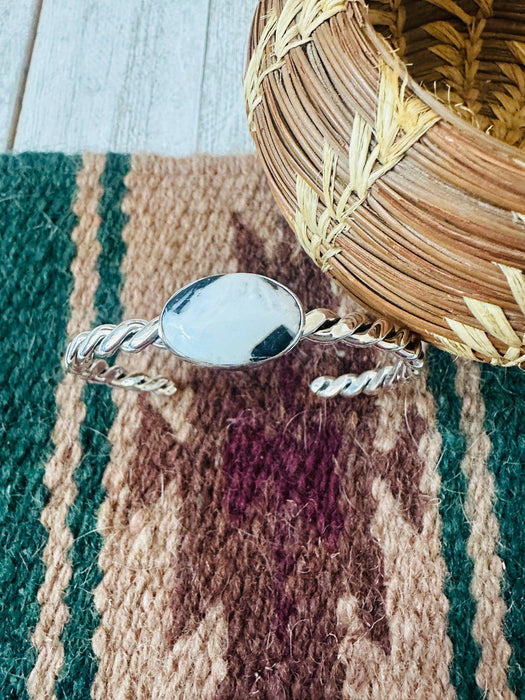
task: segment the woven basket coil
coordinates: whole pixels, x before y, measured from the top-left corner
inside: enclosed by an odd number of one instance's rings
[[[260,0],[252,26],[245,90],[249,124],[277,202],[308,254],[361,304],[418,332],[425,340],[455,354],[496,364],[525,366],[525,12],[525,3],[484,0],[375,0],[366,4],[360,0]]]

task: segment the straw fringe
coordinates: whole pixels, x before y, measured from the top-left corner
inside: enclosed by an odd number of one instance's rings
[[[491,303],[465,297],[465,302],[472,313],[480,322],[485,329],[493,336],[498,338],[511,347],[521,347],[522,342],[513,329],[501,308]]]
[[[471,16],[467,13],[456,3],[451,0],[427,0],[432,4],[451,13],[463,22],[468,25],[471,20]]]
[[[497,305],[468,297],[464,297],[464,301],[473,315],[480,323],[486,331],[476,328],[453,319],[445,319],[450,327],[460,339],[462,343],[438,336],[434,336],[444,347],[455,355],[472,359],[480,359],[490,358],[491,364],[506,366],[520,366],[525,363],[525,337],[520,337],[512,327],[503,310]],[[497,264],[504,274],[513,295],[521,311],[525,314],[525,274],[519,269],[501,264]],[[486,333],[502,341],[508,346],[504,354],[499,352],[489,338]],[[476,352],[482,354],[482,358],[476,356]]]
[[[506,142],[525,149],[525,143],[522,143],[522,135],[525,128],[525,71],[518,64],[501,62],[497,64],[501,71],[510,82],[502,84],[506,92],[499,90],[493,92],[500,104],[492,104],[491,108],[496,118],[493,135]],[[525,44],[517,41],[508,41],[507,46],[519,62],[525,65]]]
[[[445,318],[450,327],[467,347],[469,347],[473,350],[491,358],[491,360],[500,360],[500,354],[485,333],[481,330],[453,319]]]
[[[483,36],[492,13],[493,0],[476,0],[479,8],[475,16],[469,15],[453,2],[445,1],[432,3],[446,10],[465,24],[465,31],[461,32],[448,21],[439,21],[426,24],[423,28],[440,43],[428,49],[447,64],[436,68],[446,80],[446,84],[436,90],[437,96],[448,104],[454,111],[477,127],[486,131],[504,142],[524,148],[523,133],[525,126],[525,72],[517,63],[499,62],[494,67],[501,72],[503,78],[497,85],[503,89],[492,90],[490,97],[482,93],[484,78],[478,79],[483,47]],[[517,61],[525,66],[525,44],[518,41],[506,41],[507,48]],[[482,113],[488,99],[490,111]]]
[[[264,30],[256,47],[253,52],[247,67],[244,84],[245,100],[248,110],[248,119],[250,130],[254,131],[255,127],[253,119],[255,110],[262,100],[262,91],[261,86],[264,79],[268,74],[282,67],[286,56],[291,50],[308,42],[312,39],[313,32],[323,23],[339,12],[345,9],[348,4],[349,0],[286,0],[279,18],[273,8],[268,15]],[[265,69],[263,67],[267,46],[273,38],[273,45],[271,55],[273,60]]]
[[[460,337],[464,338],[465,342],[457,341],[435,333],[432,337],[436,345],[449,352],[455,356],[471,360],[476,360],[487,361],[487,355],[491,364],[505,367],[522,366],[525,362],[525,354],[522,354],[520,350],[510,347],[504,355],[499,354],[483,332],[478,329],[463,324],[455,325],[457,323],[447,319],[451,327]]]
[[[265,27],[249,61],[246,71],[244,81],[244,92],[245,102],[248,112],[248,122],[250,130],[254,131],[255,127],[254,122],[254,112],[256,108],[262,101],[262,90],[261,86],[264,78],[269,72],[276,69],[276,66],[271,66],[265,71],[261,71],[267,46],[275,32],[278,18],[276,12],[272,9],[268,14]]]
[[[437,345],[441,347],[457,357],[465,358],[471,360],[475,360],[477,359],[472,349],[464,343],[462,343],[448,338],[435,333],[433,337]]]
[[[345,223],[335,222],[331,215],[331,207],[327,207],[318,215],[319,204],[320,200],[316,193],[302,177],[297,176],[297,196],[298,208],[295,221],[298,240],[307,253],[323,271],[328,271],[330,264],[328,260],[337,253],[341,250],[333,246],[333,242],[339,233],[349,228]]]
[[[449,12],[465,24],[465,32],[461,32],[450,23],[446,21],[430,22],[423,28],[441,43],[428,48],[431,52],[444,60],[448,65],[441,66],[437,69],[447,81],[447,87],[438,92],[439,96],[447,101],[453,108],[477,127],[485,130],[490,126],[490,120],[481,113],[483,102],[480,98],[480,91],[476,85],[476,80],[480,65],[479,59],[483,46],[483,36],[488,18],[492,13],[492,0],[476,0],[479,8],[475,16],[470,15],[464,11],[455,3],[448,0],[434,3]]]
[[[493,0],[475,0],[478,7],[476,14],[471,14],[451,0],[426,0],[432,4],[451,14],[451,19],[428,22],[422,28],[439,43],[427,47],[429,52],[440,58],[444,63],[434,68],[444,79],[433,83],[436,96],[445,103],[455,112],[478,128],[509,144],[524,148],[525,110],[525,72],[518,64],[525,66],[525,44],[515,40],[505,42],[510,58],[514,57],[518,63],[501,61],[494,63],[494,69],[501,72],[497,85],[498,89],[490,89],[489,82],[483,75],[479,75],[483,62],[484,37],[487,29],[487,22],[493,14]],[[367,16],[373,25],[388,28],[390,42],[403,58],[406,50],[406,39],[403,34],[406,9],[396,0],[377,0]],[[378,4],[384,5],[384,9],[376,9]],[[464,25],[463,32],[457,21]]]
[[[387,27],[391,35],[391,42],[400,58],[403,58],[406,48],[406,39],[404,35],[404,28],[406,20],[406,9],[403,4],[403,0],[379,0],[384,5],[384,9],[369,8],[368,14],[369,20],[372,25],[383,25]]]
[[[525,274],[519,269],[499,264],[499,266],[505,276],[513,294],[523,314],[525,315]]]
[[[330,258],[342,251],[335,244],[338,234],[349,231],[352,214],[365,201],[372,186],[398,163],[410,147],[439,120],[438,116],[417,97],[405,97],[406,81],[400,84],[397,72],[382,62],[379,67],[381,76],[376,117],[373,128],[358,112],[354,117],[348,153],[349,163],[349,180],[340,197],[336,202],[337,153],[325,140],[323,151],[322,189],[324,201],[319,214],[320,199],[313,187],[300,175],[296,175],[296,193],[298,206],[295,219],[295,227],[300,243],[308,254],[325,272],[330,269]]]

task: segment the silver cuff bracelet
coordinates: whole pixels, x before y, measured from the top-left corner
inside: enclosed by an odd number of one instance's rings
[[[245,273],[232,273],[207,277],[189,284],[171,297],[158,317],[148,322],[143,320],[129,320],[116,325],[102,325],[79,334],[68,345],[65,358],[65,368],[88,382],[165,395],[172,395],[177,390],[172,381],[162,377],[149,377],[141,373],[130,373],[117,366],[109,366],[106,360],[120,351],[136,354],[151,345],[171,352],[181,359],[202,366],[235,369],[253,367],[286,354],[304,339],[321,343],[343,342],[352,345],[377,348],[390,354],[393,361],[358,374],[347,374],[336,377],[317,377],[310,385],[311,392],[321,397],[354,396],[361,393],[370,394],[419,374],[424,364],[424,343],[408,329],[397,327],[387,319],[371,319],[364,314],[357,313],[343,318],[326,309],[316,309],[305,313],[298,299],[287,287],[265,276]]]

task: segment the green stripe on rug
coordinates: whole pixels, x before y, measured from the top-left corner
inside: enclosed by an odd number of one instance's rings
[[[431,347],[427,355],[429,370],[427,384],[436,401],[438,428],[442,436],[442,449],[438,467],[441,479],[440,510],[443,525],[442,540],[442,550],[449,574],[443,590],[449,601],[448,634],[452,642],[454,654],[450,669],[450,678],[460,700],[474,700],[483,696],[476,683],[475,674],[480,658],[481,651],[472,634],[472,627],[475,615],[475,602],[469,591],[473,572],[473,563],[467,553],[467,543],[470,533],[469,524],[465,516],[464,508],[467,486],[465,477],[461,469],[461,464],[466,448],[466,439],[460,428],[461,402],[455,391],[456,369],[453,358],[448,354]]]
[[[0,697],[22,698],[27,696],[25,681],[35,662],[36,653],[31,643],[31,635],[39,617],[40,609],[36,596],[45,575],[41,554],[47,540],[47,534],[39,519],[48,494],[43,481],[45,465],[53,450],[51,438],[57,415],[55,391],[63,375],[61,361],[66,345],[66,332],[69,310],[68,300],[73,284],[70,266],[75,254],[71,233],[77,222],[72,206],[76,190],[76,174],[81,163],[80,159],[57,154],[23,154],[17,157],[0,156],[0,248],[2,339],[5,348],[0,365],[0,544],[3,555],[0,570],[1,605],[0,662]]]
[[[102,578],[97,561],[103,541],[97,530],[97,512],[104,498],[102,478],[110,457],[111,446],[108,440],[108,434],[116,415],[116,409],[111,396],[111,390],[105,387],[87,385],[83,393],[83,398],[86,404],[86,417],[80,432],[83,459],[75,474],[78,496],[68,515],[68,524],[75,539],[70,555],[73,572],[66,600],[71,613],[62,638],[65,655],[64,666],[55,688],[57,697],[67,700],[88,698],[98,663],[92,648],[92,637],[100,619],[94,605],[93,592]],[[101,280],[94,299],[97,312],[96,325],[104,323],[117,323],[121,320],[122,310],[119,295],[122,283],[120,267],[126,249],[121,234],[128,218],[120,209],[126,192],[124,180],[130,166],[130,158],[124,155],[108,154],[101,182],[103,193],[99,206],[101,221],[98,236],[102,248],[97,265]]]
[[[494,509],[499,522],[500,534],[500,545],[498,553],[505,565],[502,590],[507,609],[504,631],[512,650],[508,673],[509,685],[518,698],[525,698],[525,575],[523,555],[525,548],[525,419],[523,415],[523,398],[525,394],[525,372],[517,368],[505,369],[483,365],[481,379],[481,390],[486,406],[485,429],[492,441],[492,449],[487,466],[494,473],[496,484],[496,498]]]

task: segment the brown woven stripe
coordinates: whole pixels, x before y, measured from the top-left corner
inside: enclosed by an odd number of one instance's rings
[[[96,605],[103,618],[93,643],[100,662],[94,686],[94,697],[105,698],[124,692],[133,697],[213,697],[226,672],[223,654],[226,647],[227,628],[220,600],[213,602],[193,628],[174,635],[172,604],[182,536],[178,514],[183,506],[180,483],[182,464],[192,468],[193,454],[203,437],[192,426],[195,416],[194,391],[190,385],[191,369],[165,354],[145,352],[134,358],[136,368],[171,375],[187,388],[171,399],[146,398],[114,391],[119,410],[110,437],[114,447],[104,481],[108,496],[101,510],[99,524],[104,544],[99,563],[105,575],[96,593]],[[130,219],[122,234],[128,250],[122,266],[125,279],[122,300],[125,317],[150,318],[161,310],[164,302],[177,289],[192,280],[219,271],[235,271],[239,265],[229,246],[232,231],[229,225],[231,200],[246,208],[249,197],[260,196],[261,173],[253,167],[252,158],[235,161],[189,160],[184,162],[138,155],[125,181],[129,191],[123,206]],[[202,393],[208,392],[203,376]],[[271,202],[265,193],[267,211]]]
[[[338,652],[346,670],[344,698],[393,698],[401,700],[414,697],[455,697],[449,685],[448,666],[452,657],[452,646],[446,634],[446,617],[448,604],[442,590],[446,567],[440,555],[440,538],[441,525],[437,501],[440,483],[436,469],[441,440],[435,424],[433,400],[421,383],[415,390],[393,396],[386,394],[378,401],[380,413],[374,447],[379,451],[372,455],[363,446],[369,467],[390,463],[392,470],[384,469],[382,474],[371,475],[371,520],[368,526],[372,541],[379,550],[384,569],[384,619],[367,624],[359,621],[359,602],[353,594],[341,597],[338,607],[339,621],[348,628]],[[373,644],[374,624],[384,624],[389,631],[389,654]],[[406,499],[410,483],[413,489],[412,503]],[[411,462],[419,467],[417,472],[407,470]],[[406,419],[412,411],[415,419]],[[398,482],[406,478],[404,486]],[[419,500],[419,509],[413,509]]]

